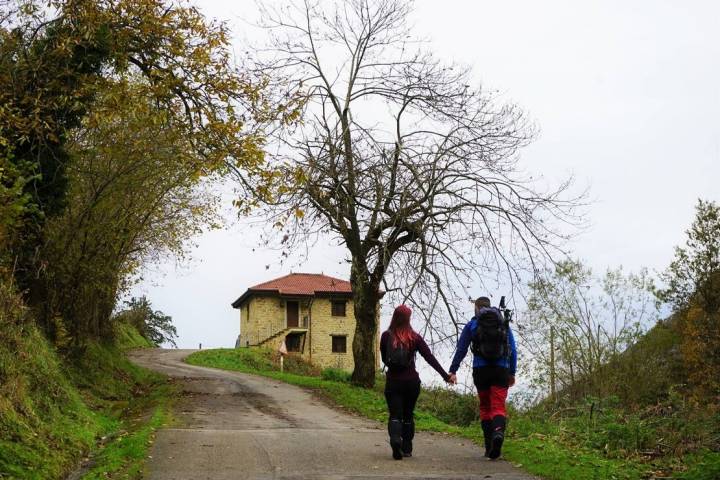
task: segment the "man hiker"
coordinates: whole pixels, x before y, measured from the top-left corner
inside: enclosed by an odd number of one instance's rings
[[[451,383],[457,383],[456,373],[469,348],[472,347],[473,357],[473,380],[478,392],[480,416],[485,442],[485,456],[491,459],[497,459],[501,454],[507,415],[505,403],[509,387],[514,386],[517,361],[517,354],[513,334],[501,311],[491,306],[489,298],[480,296],[475,302],[475,315],[464,327],[458,342],[456,351],[449,370]]]

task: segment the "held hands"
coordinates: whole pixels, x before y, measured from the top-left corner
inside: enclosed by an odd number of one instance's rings
[[[449,384],[453,385],[457,385],[457,377],[455,373],[451,373],[446,381]],[[515,376],[510,376],[508,386],[511,387],[515,385]]]

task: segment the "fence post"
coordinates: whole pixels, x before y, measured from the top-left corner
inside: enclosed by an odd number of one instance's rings
[[[556,401],[556,396],[555,385],[556,381],[555,376],[555,341],[554,343],[555,331],[554,326],[550,326],[550,389],[551,401],[554,402]]]

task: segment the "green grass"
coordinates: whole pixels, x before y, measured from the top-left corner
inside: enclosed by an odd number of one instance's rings
[[[514,414],[511,418],[508,434],[509,439],[504,450],[506,457],[521,465],[529,471],[544,478],[556,480],[583,479],[637,479],[646,478],[650,471],[649,467],[633,461],[620,458],[608,458],[591,449],[575,444],[562,442],[558,426],[550,422],[539,421],[528,415]]]
[[[653,421],[637,415],[633,416],[604,404],[592,417],[579,410],[572,416],[556,416],[549,419],[549,415],[540,411],[520,412],[511,408],[504,457],[528,472],[550,480],[591,480],[608,479],[627,480],[651,478],[655,476],[703,480],[720,479],[720,453],[707,450],[685,455],[650,459],[641,457],[640,453],[653,440],[649,432],[661,422],[667,430],[678,430],[680,435],[687,434],[687,421],[682,425],[674,425],[667,419]],[[285,362],[286,372],[280,373],[274,353],[268,350],[244,349],[203,350],[190,355],[185,361],[191,364],[262,375],[313,390],[343,408],[371,419],[383,422],[387,419],[386,407],[383,395],[384,380],[379,377],[374,389],[364,389],[351,385],[347,373],[332,368],[308,374],[308,367],[296,358],[288,357]],[[416,425],[419,430],[439,432],[466,437],[480,446],[482,442],[482,430],[476,420],[476,405],[474,396],[461,394],[445,388],[429,388],[422,391],[416,412]]]
[[[171,421],[171,408],[175,390],[166,377],[137,366],[128,361],[122,351],[128,348],[128,344],[122,344],[118,347],[108,345],[102,346],[93,344],[68,372],[73,382],[84,395],[87,404],[100,413],[113,426],[103,435],[109,437],[92,455],[92,468],[83,475],[83,479],[117,478],[130,479],[142,479],[144,464],[151,441],[151,435],[155,430]],[[132,346],[137,349],[137,342]]]
[[[676,477],[685,480],[717,480],[720,476],[720,452],[707,450],[705,450],[689,455],[684,463],[689,466],[686,471],[677,475]]]
[[[88,480],[115,478],[143,478],[144,464],[148,454],[148,449],[152,442],[154,432],[171,421],[171,400],[175,392],[170,383],[164,382],[155,388],[134,405],[132,411],[126,413],[111,439],[94,457],[93,466],[81,478]]]
[[[115,342],[117,346],[123,350],[137,349],[140,348],[151,348],[156,346],[140,334],[136,328],[126,323],[119,322],[115,326]]]
[[[42,337],[34,328],[16,325],[3,325],[0,329],[0,421],[0,473],[13,478],[58,478],[71,467],[74,462],[94,445],[96,437],[110,430],[114,424],[110,419],[94,412],[87,406],[79,392],[64,374],[61,363]]]
[[[118,345],[88,343],[84,349],[60,356],[32,323],[17,296],[0,284],[0,478],[35,479],[60,479],[78,467],[82,459],[90,454],[96,464],[85,478],[141,478],[142,461],[146,456],[150,432],[167,420],[172,387],[164,377],[133,365],[124,357],[123,348],[143,346],[135,333],[125,329]]]

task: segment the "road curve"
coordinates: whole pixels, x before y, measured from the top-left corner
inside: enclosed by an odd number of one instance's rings
[[[299,480],[304,479],[354,480],[388,478],[529,480],[533,478],[503,461],[490,462],[484,459],[478,447],[467,440],[439,434],[419,433],[415,439],[414,457],[398,461],[391,460],[385,425],[329,408],[306,390],[264,377],[188,365],[182,360],[193,351],[149,349],[133,352],[130,356],[135,363],[170,376],[179,382],[182,395],[175,408],[176,426],[159,430],[148,460],[147,478],[152,480],[245,479]]]

